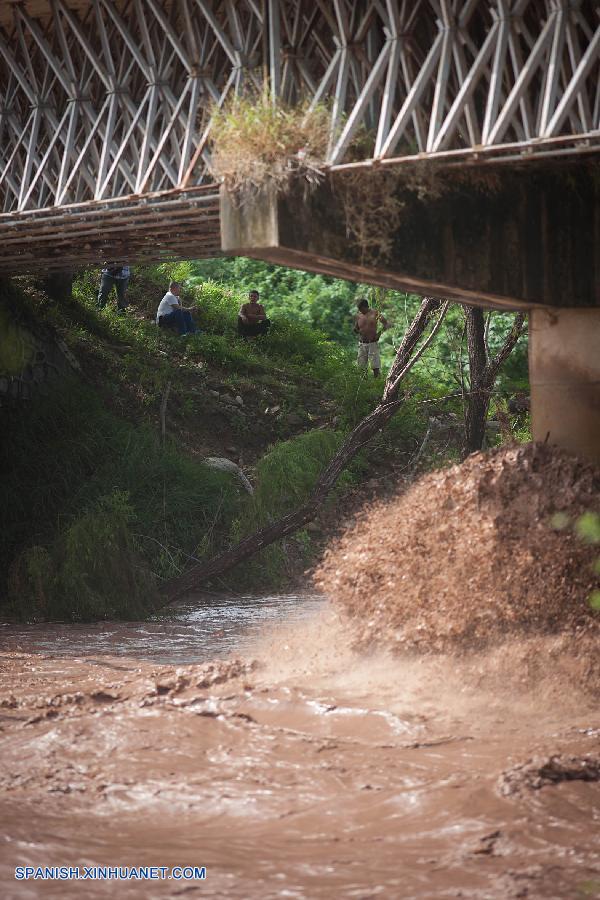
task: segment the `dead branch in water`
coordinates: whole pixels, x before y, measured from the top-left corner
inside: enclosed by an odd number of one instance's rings
[[[306,502],[295,511],[286,515],[244,539],[234,546],[211,559],[197,564],[181,575],[164,583],[161,590],[167,604],[194,590],[198,590],[205,580],[218,576],[279,540],[301,529],[313,519],[344,470],[357,454],[368,442],[392,417],[404,401],[398,396],[401,383],[438,331],[449,304],[433,298],[424,298],[416,315],[406,332],[387,377],[381,401],[349,434],[338,451],[323,471]],[[433,315],[439,311],[438,317],[431,334],[419,350],[415,350]]]

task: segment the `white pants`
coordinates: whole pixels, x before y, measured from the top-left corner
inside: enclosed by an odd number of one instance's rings
[[[357,365],[360,367],[368,367],[369,360],[373,369],[381,369],[379,346],[377,341],[370,343],[365,343],[359,342],[358,347]]]

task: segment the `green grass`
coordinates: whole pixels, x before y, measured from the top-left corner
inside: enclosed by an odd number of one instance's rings
[[[9,593],[14,614],[27,620],[42,618],[77,620],[108,618],[142,618],[157,605],[156,579],[148,563],[140,552],[132,530],[135,513],[125,494],[115,491],[110,495],[100,498],[94,506],[73,520],[63,531],[58,533],[49,547],[39,546],[30,547],[18,556],[11,569],[9,581]]]
[[[307,500],[321,473],[338,450],[344,438],[343,433],[324,429],[310,431],[275,445],[263,456],[256,467],[256,486],[254,495],[248,499],[239,518],[234,524],[232,536],[237,541],[298,508]],[[232,573],[227,583],[250,589],[266,581],[278,586],[285,582],[290,541],[294,543],[294,554],[307,556],[311,548],[310,535],[303,529],[286,542],[271,545]],[[327,502],[332,503],[337,493],[355,480],[364,463],[360,456],[351,468],[342,475]]]
[[[351,427],[374,406],[381,395],[383,380],[376,381],[355,367],[355,355],[307,323],[282,316],[274,316],[269,335],[243,341],[237,334],[237,317],[240,306],[247,299],[245,295],[215,282],[191,278],[182,295],[183,304],[195,308],[194,317],[202,333],[184,342],[169,332],[158,333],[152,321],[117,316],[111,305],[100,313],[95,307],[97,280],[86,272],[75,285],[76,307],[83,310],[86,331],[126,345],[131,350],[120,359],[122,366],[117,376],[127,382],[134,381],[147,389],[150,402],[158,397],[174,364],[192,370],[198,358],[204,361],[214,370],[221,370],[223,379],[246,378],[264,384],[273,384],[286,400],[286,393],[292,407],[311,391],[337,402],[340,427]],[[178,267],[165,265],[140,271],[134,276],[129,294],[130,301],[152,315],[171,277],[186,277],[185,263]],[[166,357],[157,357],[158,347],[166,349]],[[153,297],[153,305],[149,306],[147,297]]]
[[[202,333],[185,341],[156,327],[152,319],[170,278],[187,278],[189,263],[137,270],[128,295],[136,315],[118,317],[113,302],[102,312],[95,307],[99,273],[86,271],[76,280],[72,301],[56,303],[40,291],[31,279],[18,279],[3,300],[11,315],[57,328],[82,362],[87,383],[78,376],[63,378],[33,400],[25,413],[3,411],[0,462],[4,476],[0,486],[0,504],[5,516],[0,538],[0,595],[9,596],[9,611],[26,618],[87,619],[109,617],[139,617],[153,608],[157,584],[179,572],[191,558],[206,557],[302,503],[349,429],[377,404],[384,383],[356,368],[353,354],[307,323],[275,315],[269,335],[245,342],[236,335],[237,312],[246,297],[215,282],[191,283],[183,292],[184,305],[193,306]],[[269,403],[281,406],[281,421],[273,422],[272,433],[287,437],[286,416],[295,411],[308,423],[308,411],[330,400],[338,420],[334,430],[316,429],[275,445],[257,462],[255,497],[247,498],[230,475],[207,468],[179,449],[174,438],[161,448],[155,427],[158,407],[167,379],[173,379],[170,405],[183,420],[196,420],[203,410],[197,403],[207,371],[218,383],[250,391],[253,385],[269,388]],[[287,554],[310,553],[310,536],[304,531],[287,543],[269,549],[232,576],[230,582],[259,589],[275,585],[285,577]],[[422,431],[423,416],[417,403],[409,400],[378,441],[387,450]],[[341,480],[341,487],[356,477],[363,464],[360,460]],[[196,393],[188,393],[186,385],[196,385]]]
[[[240,503],[240,491],[231,476],[206,467],[179,452],[172,443],[161,449],[157,437],[146,426],[135,426],[113,416],[90,388],[74,380],[57,384],[54,390],[34,401],[27,415],[15,415],[0,447],[0,466],[11,475],[3,479],[0,497],[6,523],[0,535],[0,584],[6,585],[11,569],[22,567],[22,554],[31,548],[42,548],[49,556],[63,591],[46,591],[53,600],[45,609],[45,615],[78,618],[132,613],[132,603],[138,611],[148,606],[139,599],[148,585],[178,573],[190,555],[213,552],[217,538],[227,533]],[[126,560],[138,555],[143,576],[131,583],[131,596],[125,592],[126,582],[121,581],[120,603],[111,592],[101,591],[92,602],[92,587],[82,588],[86,579],[75,572],[82,559],[91,564],[93,550],[100,562],[89,571],[111,570],[107,560],[113,559],[115,542],[121,547]],[[11,596],[27,612],[27,596],[17,597],[14,590],[23,589],[23,575],[13,581]],[[43,553],[37,549],[32,558],[35,571],[39,570]],[[81,589],[66,589],[65,584],[79,584]],[[39,604],[28,611],[40,615]],[[114,563],[124,569],[124,560]]]

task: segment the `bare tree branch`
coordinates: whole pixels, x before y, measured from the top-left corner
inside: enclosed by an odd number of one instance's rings
[[[348,464],[374,435],[389,421],[402,404],[404,398],[397,397],[402,380],[410,369],[413,352],[435,312],[440,310],[433,332],[437,333],[449,304],[433,298],[424,298],[417,314],[408,329],[398,350],[387,378],[381,401],[348,435],[338,451],[323,471],[306,502],[296,510],[271,523],[210,560],[196,564],[182,575],[164,583],[161,588],[165,603],[169,603],[194,590],[198,590],[207,579],[216,577],[277,541],[299,530],[312,520]],[[431,334],[422,349],[430,344]]]
[[[524,312],[517,314],[502,346],[494,358],[489,359],[486,344],[486,325],[482,308],[464,305],[469,358],[470,386],[465,412],[465,444],[464,449],[465,455],[482,449],[491,394],[501,367],[512,351],[523,331],[525,316]]]

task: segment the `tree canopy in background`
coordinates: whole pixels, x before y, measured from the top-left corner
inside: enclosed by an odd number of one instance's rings
[[[389,366],[409,322],[414,316],[422,299],[418,296],[283,267],[244,257],[205,259],[183,264],[187,271],[182,274],[192,283],[213,281],[236,293],[244,293],[252,289],[258,289],[272,319],[281,316],[311,325],[347,349],[354,348],[356,341],[353,326],[357,300],[363,296],[385,315],[392,327],[382,335],[380,343],[383,365]],[[435,347],[419,364],[418,370],[438,395],[462,390],[468,379],[464,313],[460,304],[453,304],[446,318]],[[525,333],[505,364],[499,378],[497,389],[501,394],[528,389],[527,338]],[[491,356],[498,351],[514,319],[514,313],[495,311],[486,314],[486,338]]]

